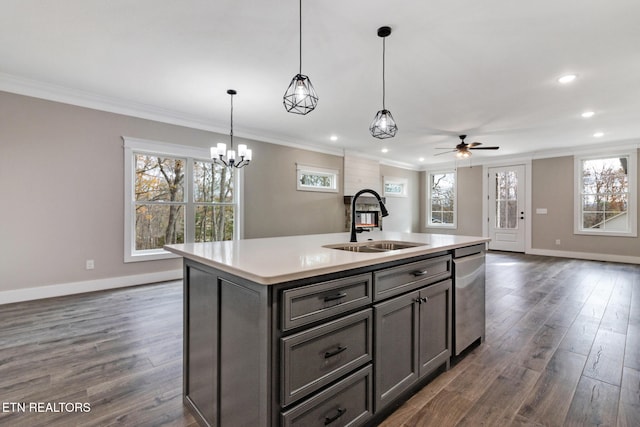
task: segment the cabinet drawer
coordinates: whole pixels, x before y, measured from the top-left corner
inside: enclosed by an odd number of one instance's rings
[[[411,290],[451,277],[451,268],[452,264],[450,254],[438,257],[424,260],[374,272],[374,279],[375,299],[376,301]]]
[[[282,413],[282,426],[287,427],[299,426],[304,427],[344,426],[353,427],[361,425],[372,416],[372,369],[369,365],[308,400],[286,412]]]
[[[285,331],[357,308],[362,307],[372,302],[372,274],[368,273],[336,280],[324,282],[283,291],[281,296],[282,318],[282,329]]]
[[[372,310],[368,309],[315,328],[281,339],[281,398],[283,407],[301,398],[370,361],[372,357]]]

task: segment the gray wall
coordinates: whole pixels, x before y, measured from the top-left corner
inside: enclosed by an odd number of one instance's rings
[[[624,237],[573,235],[574,207],[574,195],[573,180],[574,160],[572,156],[534,160],[532,166],[532,249],[540,249],[628,256],[640,256],[640,238]],[[535,208],[547,208],[548,212],[545,216],[535,214]],[[555,245],[555,239],[560,239],[561,245]]]
[[[203,147],[208,147],[225,135],[0,92],[0,175],[2,208],[0,212],[0,291],[176,270],[182,266],[179,259],[130,263],[123,263],[124,228],[123,159],[122,135],[140,138]],[[245,238],[344,231],[345,209],[342,198],[343,159],[339,156],[324,154],[248,140],[256,159],[245,171]],[[533,215],[533,249],[542,249],[640,256],[640,238],[573,236],[573,157],[533,160],[533,207],[546,207],[549,215]],[[406,198],[388,198],[391,215],[385,222],[385,229],[482,235],[482,167],[458,168],[458,229],[449,231],[425,227],[425,173],[381,165],[381,175],[408,178],[410,195]],[[301,192],[296,190],[296,162],[339,170],[339,193]],[[85,259],[95,259],[95,270],[85,270]],[[561,239],[562,245],[555,246],[555,239]]]
[[[578,235],[573,234],[574,209],[573,205],[574,195],[574,161],[573,156],[550,158],[532,160],[532,209],[532,240],[531,244],[532,250],[560,251],[640,257],[640,237],[621,237]],[[482,166],[468,168],[458,168],[458,227],[452,230],[426,227],[426,172],[420,173],[421,189],[421,203],[420,222],[422,232],[465,235],[482,235]],[[547,208],[548,212],[545,216],[535,214],[535,208]],[[561,245],[555,245],[556,239],[560,239]]]
[[[244,206],[245,225],[244,238],[252,238],[337,232],[345,231],[345,210],[342,191],[343,163],[342,157],[265,143],[252,145],[253,157],[257,160],[245,169]],[[338,170],[338,193],[303,191],[297,191],[296,186],[297,171],[296,163]]]
[[[182,268],[180,259],[124,263],[124,192],[123,135],[138,138],[202,147],[207,147],[227,136],[208,132],[7,93],[0,91],[0,181],[1,185],[0,234],[0,291],[21,289],[175,270]],[[342,174],[342,157],[321,154],[249,140],[255,160],[246,170],[245,191],[245,238],[279,235],[344,231],[344,208],[341,193],[321,193],[299,192],[295,190],[295,161],[336,169]],[[95,270],[85,270],[85,259],[95,259]]]

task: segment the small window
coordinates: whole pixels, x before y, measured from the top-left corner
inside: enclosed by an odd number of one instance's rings
[[[636,236],[636,162],[637,154],[634,152],[615,155],[575,158],[576,194],[574,233],[579,234],[606,235],[617,236]]]
[[[337,170],[301,165],[297,165],[297,190],[304,191],[338,192],[337,184],[338,178],[338,172]]]
[[[456,224],[456,175],[455,171],[445,171],[441,172],[432,172],[428,174],[428,205],[427,226],[432,227],[455,228]]]
[[[408,185],[408,181],[406,178],[384,177],[384,195],[394,197],[407,197]]]

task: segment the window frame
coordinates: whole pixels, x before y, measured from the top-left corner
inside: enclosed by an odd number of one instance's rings
[[[637,184],[637,149],[606,152],[602,152],[594,154],[578,156],[574,156],[574,234],[579,235],[604,236],[631,237],[637,237],[637,193],[638,189]],[[605,229],[586,229],[582,228],[583,222],[582,199],[583,193],[583,162],[589,160],[603,159],[616,157],[620,158],[625,157],[628,159],[627,164],[627,171],[628,187],[627,191],[628,199],[628,207],[627,211],[628,219],[628,229],[625,231],[609,231]]]
[[[185,223],[184,239],[185,243],[193,243],[195,239],[195,207],[203,204],[194,200],[193,165],[195,161],[211,162],[209,149],[141,139],[123,136],[124,160],[124,263],[175,258],[180,257],[163,249],[135,250],[136,219],[135,212],[136,200],[134,200],[135,189],[135,164],[134,155],[139,154],[145,154],[178,157],[186,160],[185,167],[184,202],[174,202],[184,206]],[[243,169],[236,169],[234,175],[234,203],[211,203],[212,206],[217,205],[223,206],[235,205],[234,240],[239,239],[242,234],[243,213],[240,203],[243,179]],[[167,205],[172,202],[156,203]]]
[[[296,189],[299,191],[328,192],[332,192],[337,193],[339,190],[338,185],[339,170],[300,164],[296,164]],[[319,176],[331,177],[331,187],[320,187],[301,184],[302,174],[313,174]]]
[[[408,179],[406,178],[393,177],[389,176],[385,176],[383,179],[383,195],[386,197],[408,197]],[[400,185],[403,190],[400,192],[390,192],[386,189],[387,184],[393,184]]]
[[[457,169],[447,169],[445,170],[428,171],[426,175],[426,186],[427,190],[426,211],[427,213],[425,226],[428,228],[457,229],[457,206],[458,208],[457,197],[458,194],[457,187],[458,182],[457,177]],[[439,175],[441,174],[453,174],[454,179],[453,192],[454,190],[453,201],[453,222],[445,224],[443,223],[435,223],[431,222],[432,218],[432,192],[431,183],[433,175]]]

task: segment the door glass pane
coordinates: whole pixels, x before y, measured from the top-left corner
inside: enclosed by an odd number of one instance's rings
[[[495,185],[496,203],[495,228],[502,229],[518,229],[518,205],[517,201],[518,191],[517,185],[518,185],[516,172],[514,170],[496,173]]]

